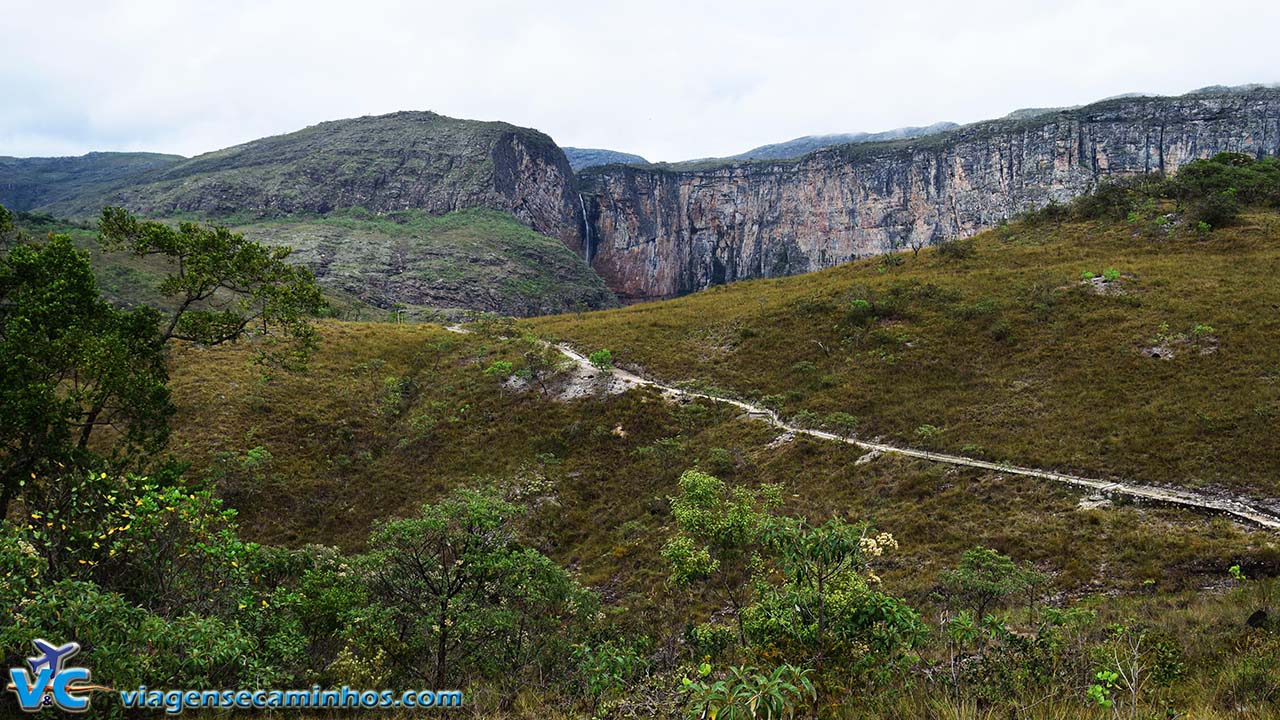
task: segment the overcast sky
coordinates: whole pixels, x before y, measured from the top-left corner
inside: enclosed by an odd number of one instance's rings
[[[648,0],[569,2],[318,0],[119,1],[0,0],[0,156],[76,155],[93,150],[150,150],[192,155],[327,120],[406,109],[427,109],[456,117],[503,120],[544,130],[562,145],[612,148],[664,161],[728,154],[806,134],[878,130],[943,121],[967,122],[997,116],[1019,107],[1071,105],[1132,91],[1177,94],[1205,85],[1280,81],[1280,1],[1143,0],[924,2],[918,0],[726,2]]]

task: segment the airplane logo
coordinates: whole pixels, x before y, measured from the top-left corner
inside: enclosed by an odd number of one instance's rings
[[[52,674],[55,678],[57,674],[62,671],[65,661],[79,652],[81,646],[75,642],[71,642],[56,648],[50,643],[41,639],[35,639],[33,643],[37,651],[44,654],[37,657],[27,658],[32,673],[38,675],[43,668],[52,668]]]
[[[19,705],[24,711],[33,712],[52,706],[71,712],[81,712],[88,709],[90,697],[80,694],[95,691],[111,691],[106,687],[90,684],[90,670],[82,667],[66,667],[66,661],[78,653],[80,649],[79,643],[72,642],[59,646],[42,639],[35,639],[33,643],[39,655],[27,659],[31,669],[11,668],[7,689],[17,694]]]

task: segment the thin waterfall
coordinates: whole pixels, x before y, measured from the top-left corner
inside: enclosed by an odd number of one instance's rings
[[[584,198],[580,192],[578,194],[584,222],[584,254],[586,262],[589,266],[592,260],[591,229],[590,221],[586,211]]]

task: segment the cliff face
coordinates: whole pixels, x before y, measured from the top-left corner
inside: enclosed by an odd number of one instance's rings
[[[1156,171],[1173,172],[1190,160],[1229,150],[1257,155],[1280,154],[1280,90],[1261,90],[1245,93],[1202,94],[1170,98],[1124,98],[1030,118],[989,121],[918,139],[830,148],[794,160],[714,165],[592,168],[578,175],[589,224],[586,258],[622,299],[638,300],[678,295],[723,282],[813,271],[872,254],[969,235],[1017,213],[1080,195],[1106,175]]]
[[[562,151],[544,134],[504,123],[458,120],[427,112],[400,112],[387,115],[322,123],[293,133],[265,138],[179,162],[97,193],[61,199],[38,208],[63,216],[94,216],[106,204],[121,205],[148,216],[165,217],[184,212],[213,217],[233,215],[269,218],[300,213],[325,214],[337,209],[360,207],[375,213],[419,209],[435,216],[467,208],[485,207],[508,212],[537,231],[557,238],[573,249],[581,250],[582,214],[571,169]]]

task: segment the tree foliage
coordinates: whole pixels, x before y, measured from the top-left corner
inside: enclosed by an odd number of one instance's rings
[[[383,523],[370,535],[370,553],[362,559],[374,599],[388,609],[397,636],[402,643],[394,659],[408,676],[431,677],[439,688],[458,683],[468,675],[487,676],[553,660],[564,653],[548,652],[548,643],[569,642],[573,625],[594,612],[595,598],[580,588],[567,572],[537,551],[520,543],[514,526],[523,509],[488,490],[459,489],[437,503],[424,505],[417,516]]]
[[[173,268],[161,283],[159,290],[174,301],[176,309],[163,323],[160,337],[210,345],[239,340],[254,331],[266,342],[258,346],[260,359],[289,366],[302,363],[316,344],[316,334],[309,318],[326,306],[309,270],[285,262],[291,250],[286,247],[269,248],[220,226],[184,222],[175,227],[160,222],[142,221],[121,208],[106,208],[100,220],[100,241],[105,250],[123,250],[140,257],[159,256],[169,259]]]
[[[167,438],[170,406],[162,338],[157,329],[158,313],[146,307],[125,311],[115,309],[100,297],[87,254],[75,249],[66,236],[53,236],[43,244],[21,244],[0,258],[0,404],[6,411],[0,414],[0,518],[21,486],[36,475],[89,460],[89,439],[95,429],[106,426],[115,430],[114,454],[119,458],[138,450],[156,450]]]

